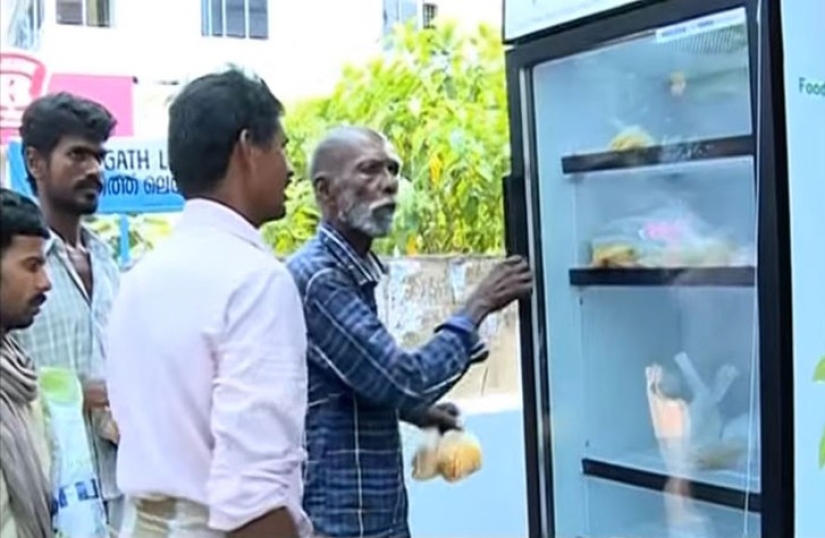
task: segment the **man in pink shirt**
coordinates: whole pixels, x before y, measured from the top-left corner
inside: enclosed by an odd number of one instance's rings
[[[279,121],[283,108],[262,80],[237,70],[197,78],[183,89],[169,109],[168,163],[186,203],[175,232],[125,274],[109,320],[107,380],[112,411],[121,433],[116,481],[128,499],[121,538],[303,538],[313,533],[301,506],[304,423],[307,402],[306,331],[299,294],[289,272],[272,254],[257,229],[265,222],[284,217],[284,190],[292,173],[284,153],[286,138]]]

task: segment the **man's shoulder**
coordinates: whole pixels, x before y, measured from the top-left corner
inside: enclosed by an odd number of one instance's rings
[[[318,239],[314,237],[295,252],[287,258],[286,265],[299,287],[303,292],[306,286],[313,277],[319,273],[335,267],[334,259],[328,251]]]
[[[284,276],[289,274],[285,264],[272,253],[249,243],[219,236],[210,237],[202,235],[189,236],[185,234],[173,234],[169,239],[148,253],[128,272],[122,276],[122,281],[138,281],[150,286],[163,276],[199,284],[203,281],[212,282],[219,287],[223,286],[234,287],[247,280],[265,276]],[[198,267],[197,271],[193,275],[193,267]]]

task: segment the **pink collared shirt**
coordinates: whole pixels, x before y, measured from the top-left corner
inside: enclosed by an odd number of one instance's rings
[[[121,432],[116,474],[119,488],[132,498],[172,497],[208,506],[210,528],[223,532],[234,530],[274,509],[287,506],[298,523],[302,536],[311,534],[311,526],[301,508],[304,423],[307,404],[306,329],[299,294],[290,273],[273,255],[258,231],[233,210],[208,200],[188,200],[174,233],[124,275],[108,324],[107,381],[112,412]]]

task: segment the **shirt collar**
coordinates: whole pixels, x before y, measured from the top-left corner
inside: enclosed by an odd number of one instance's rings
[[[387,271],[380,259],[370,250],[365,258],[359,255],[345,237],[327,222],[322,222],[318,231],[318,236],[321,243],[340,261],[356,280],[359,286],[376,285]]]
[[[113,254],[110,246],[94,232],[85,226],[81,226],[81,239],[84,247],[94,256],[111,257]],[[52,230],[49,230],[49,237],[46,241],[45,248],[47,254],[51,253],[54,249],[65,249],[65,241]]]
[[[272,249],[267,245],[259,231],[236,211],[225,205],[206,199],[192,199],[186,201],[180,219],[179,226],[184,227],[192,226],[197,227],[213,227],[229,233],[247,242],[260,249],[271,253]]]

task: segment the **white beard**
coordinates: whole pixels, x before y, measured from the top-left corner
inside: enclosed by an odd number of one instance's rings
[[[382,200],[371,204],[360,202],[356,202],[352,204],[345,210],[341,211],[339,217],[341,221],[351,228],[359,231],[371,238],[380,238],[388,236],[391,232],[394,218],[395,210],[393,206],[386,205],[386,201]]]

